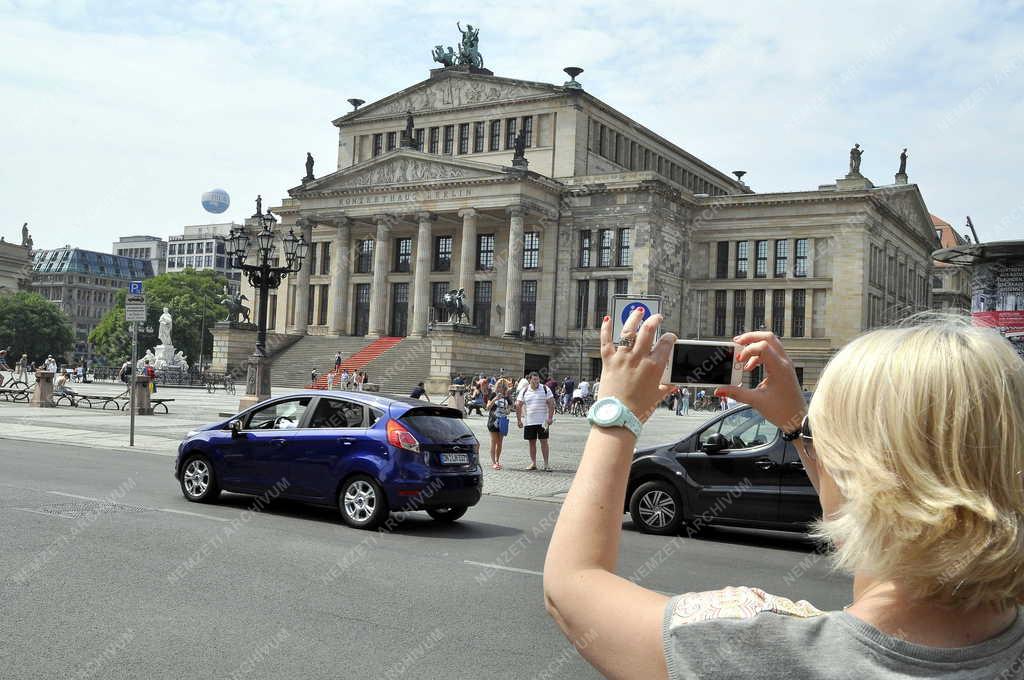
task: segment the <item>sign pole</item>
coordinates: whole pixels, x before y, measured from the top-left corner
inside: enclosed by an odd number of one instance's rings
[[[132,349],[130,369],[131,380],[129,382],[130,423],[130,433],[129,446],[134,448],[135,422],[135,416],[136,408],[135,399],[136,391],[135,386],[136,382],[137,342],[137,322],[131,322],[132,340]]]

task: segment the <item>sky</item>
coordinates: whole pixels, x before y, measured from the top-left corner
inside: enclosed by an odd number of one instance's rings
[[[313,152],[318,176],[335,169],[337,137],[331,120],[350,110],[351,96],[372,102],[427,78],[434,44],[458,45],[457,20],[480,28],[480,50],[488,67],[500,76],[555,83],[565,82],[564,66],[585,68],[579,79],[587,91],[721,170],[747,170],[745,181],[757,192],[809,190],[845,175],[853,142],[865,148],[861,171],[878,185],[892,183],[901,148],[908,147],[910,181],[918,184],[930,211],[962,230],[969,214],[983,241],[1024,238],[1024,198],[1019,170],[1024,160],[1024,0],[864,2],[602,2],[594,0],[492,2],[273,0],[178,2],[0,1],[0,234],[16,242],[27,220],[37,249],[71,245],[105,251],[123,234],[180,234],[183,225],[242,219],[253,212],[257,193],[274,206],[303,175],[305,153]],[[217,186],[230,192],[233,205],[220,217],[203,212],[199,196]]]

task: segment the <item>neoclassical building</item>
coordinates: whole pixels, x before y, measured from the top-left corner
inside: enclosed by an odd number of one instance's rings
[[[597,329],[616,294],[662,295],[667,328],[688,337],[725,338],[743,330],[764,327],[775,330],[792,350],[808,386],[834,351],[862,330],[893,320],[913,307],[929,305],[931,258],[937,239],[922,195],[903,173],[890,185],[876,186],[857,171],[812,190],[758,195],[741,180],[706,163],[587,92],[575,79],[560,85],[499,77],[486,70],[458,66],[433,69],[427,79],[333,120],[339,134],[336,170],[296,185],[273,211],[281,219],[280,234],[293,229],[313,245],[304,267],[272,296],[268,313],[272,332],[315,336],[424,338],[431,343],[430,375],[439,379],[454,371],[514,371],[545,365],[558,373],[591,374],[598,370]],[[443,294],[462,288],[475,333],[447,326]],[[533,325],[535,336],[520,339],[521,329]],[[517,137],[526,162],[515,161]],[[836,166],[846,165],[840,149]]]

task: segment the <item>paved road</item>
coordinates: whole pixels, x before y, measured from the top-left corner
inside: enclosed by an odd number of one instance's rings
[[[558,504],[488,496],[460,522],[450,527],[435,525],[425,514],[413,513],[390,534],[354,531],[341,525],[333,512],[276,500],[254,512],[256,498],[228,495],[217,505],[192,505],[180,497],[167,457],[79,447],[60,439],[54,444],[0,440],[0,641],[0,678],[92,677],[97,678],[343,678],[590,678],[596,676],[570,649],[543,610],[540,571]],[[665,593],[709,589],[731,584],[755,585],[781,595],[805,597],[821,607],[838,608],[848,601],[849,581],[835,574],[804,542],[770,536],[718,531],[702,539],[653,537],[629,531],[627,520],[619,571]]]

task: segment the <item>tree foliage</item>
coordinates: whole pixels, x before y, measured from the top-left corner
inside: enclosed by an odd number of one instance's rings
[[[186,269],[180,272],[169,272],[144,281],[143,286],[147,309],[147,322],[139,325],[139,356],[143,355],[146,349],[156,347],[160,342],[158,337],[159,318],[166,306],[173,318],[172,341],[176,349],[184,352],[190,365],[195,364],[200,355],[200,337],[205,329],[202,350],[204,361],[208,361],[212,351],[212,332],[215,322],[226,317],[226,307],[220,304],[226,279],[215,271]],[[125,291],[121,291],[113,308],[94,329],[89,338],[95,350],[111,364],[117,364],[130,357],[131,347],[130,326],[125,320]],[[152,332],[145,332],[144,327],[152,328]]]
[[[12,365],[24,353],[39,364],[49,354],[60,357],[73,346],[74,335],[70,320],[59,307],[36,293],[20,292],[0,297],[0,348],[10,348],[8,363]]]

